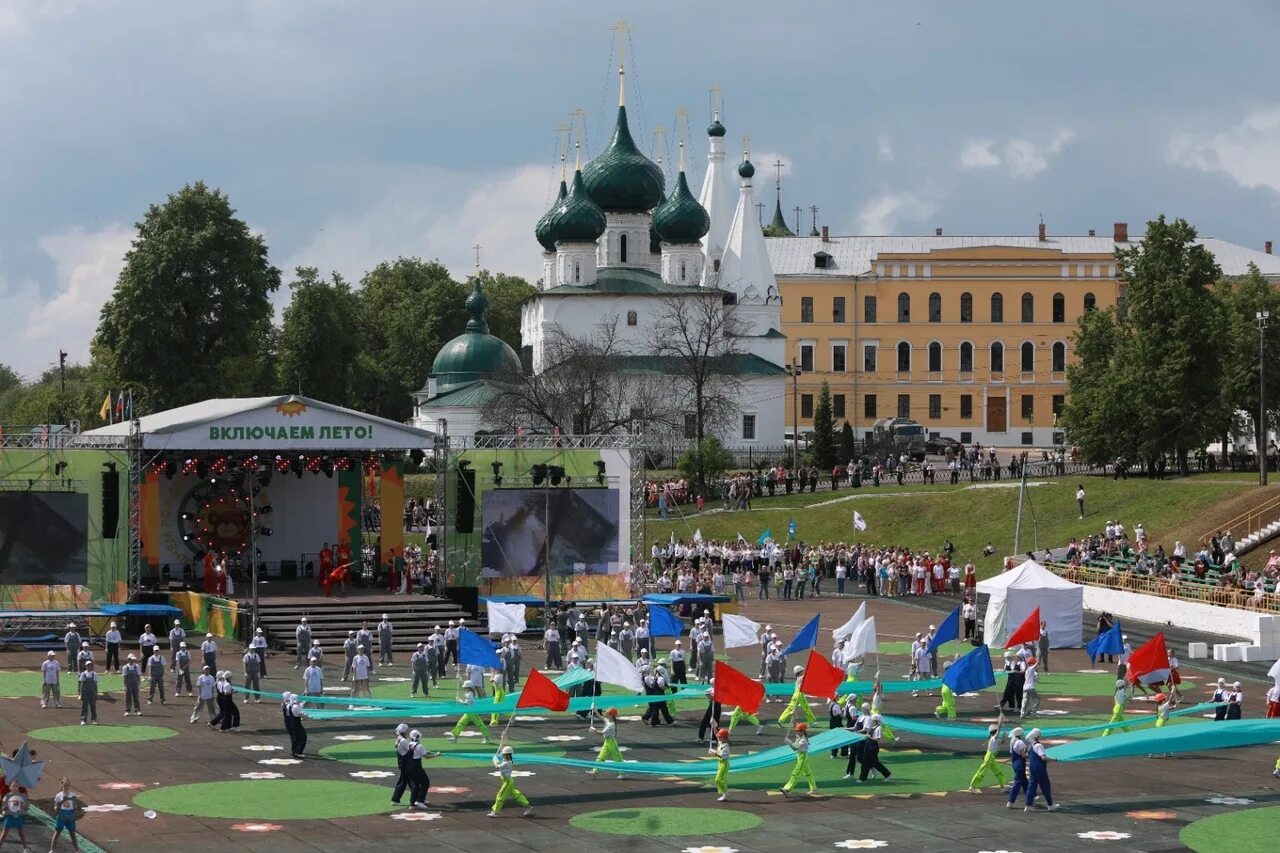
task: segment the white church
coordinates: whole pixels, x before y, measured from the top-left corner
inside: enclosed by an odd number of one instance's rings
[[[523,305],[521,324],[522,357],[489,333],[483,317],[487,302],[478,289],[468,300],[468,330],[439,351],[426,386],[415,394],[413,425],[435,431],[446,418],[450,435],[471,435],[484,428],[482,408],[493,392],[485,377],[521,363],[536,375],[554,367],[547,343],[557,334],[588,340],[607,324],[621,352],[620,370],[679,372],[668,355],[654,355],[654,320],[670,311],[673,299],[712,300],[732,316],[733,339],[727,343],[721,369],[733,375],[731,412],[713,431],[730,448],[779,447],[784,442],[785,339],[781,332],[781,303],[753,196],[754,167],[746,153],[736,166],[726,162],[725,129],[717,114],[708,129],[709,151],[704,180],[696,200],[687,184],[682,143],[680,169],[669,197],[662,168],[639,151],[629,130],[625,100],[625,69],[620,68],[618,114],[613,136],[606,149],[562,183],[555,203],[536,225],[535,236],[543,251],[540,290]]]

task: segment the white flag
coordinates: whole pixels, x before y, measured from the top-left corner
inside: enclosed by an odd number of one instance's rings
[[[488,615],[488,629],[490,633],[522,633],[527,629],[526,616],[526,605],[494,602],[486,602]]]
[[[752,646],[759,644],[758,633],[762,625],[746,617],[730,614],[722,614],[722,622],[725,648]]]
[[[643,680],[634,664],[623,655],[606,644],[599,643],[596,650],[597,654],[595,672],[596,682],[611,684],[639,693],[644,692]]]
[[[850,620],[838,628],[832,631],[833,639],[838,640],[852,636],[863,623],[866,619],[865,608],[866,610],[866,602],[864,601]]]
[[[862,657],[869,653],[878,653],[878,647],[876,635],[875,617],[869,617],[861,624],[854,633],[848,646],[853,647],[849,655],[855,658]]]
[[[700,528],[695,531],[693,538],[693,543],[700,545],[703,541],[701,533]]]
[[[856,509],[853,514],[853,524],[856,529],[860,531],[865,531],[867,528],[867,523],[864,517]]]
[[[1280,660],[1278,660],[1271,668],[1267,674],[1274,679],[1277,685],[1280,685]]]

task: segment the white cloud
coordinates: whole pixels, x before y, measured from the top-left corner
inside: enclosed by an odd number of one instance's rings
[[[781,173],[785,187],[787,179],[795,174],[793,160],[788,155],[770,151],[751,152],[751,161],[756,166],[755,184],[758,188],[766,183],[772,185],[777,174],[775,164],[779,162],[783,165]]]
[[[18,344],[5,358],[21,374],[34,379],[55,360],[59,348],[66,350],[73,362],[87,363],[90,341],[96,329],[102,305],[110,297],[134,232],[116,223],[94,232],[78,228],[48,235],[40,239],[38,246],[52,260],[55,274],[55,289],[51,297],[42,292],[37,282],[26,280],[16,287],[0,287],[0,337]]]
[[[1280,193],[1280,106],[1251,112],[1238,124],[1220,132],[1179,133],[1172,138],[1167,147],[1168,158],[1173,164],[1208,172],[1223,172],[1243,187],[1250,188],[1265,187]]]
[[[883,235],[895,233],[900,225],[910,223],[920,223],[932,216],[938,209],[937,201],[912,192],[882,193],[870,199],[861,207],[857,215],[857,233],[867,235]]]
[[[1060,153],[1077,135],[1073,130],[1066,129],[1059,131],[1046,141],[1036,141],[1021,137],[1012,138],[1002,142],[990,139],[971,139],[960,152],[960,166],[966,170],[1003,167],[1012,177],[1025,178],[1033,177],[1048,168],[1050,159]]]
[[[877,153],[881,160],[888,162],[894,160],[894,150],[890,138],[884,134],[877,135]]]

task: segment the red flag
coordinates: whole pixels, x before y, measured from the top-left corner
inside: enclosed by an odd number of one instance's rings
[[[516,709],[531,708],[541,708],[551,711],[565,711],[569,709],[570,698],[569,694],[561,690],[549,679],[535,668],[530,674],[516,704]]]
[[[1131,654],[1127,665],[1126,678],[1131,682],[1135,683],[1141,678],[1149,674],[1155,674],[1161,677],[1155,678],[1156,682],[1163,681],[1167,676],[1170,666],[1167,649],[1162,631],[1156,634],[1152,639],[1138,648]]]
[[[814,650],[810,650],[801,685],[801,690],[805,695],[820,696],[831,700],[835,699],[837,688],[844,679],[845,675],[843,671],[829,662],[826,658]]]
[[[1038,639],[1040,635],[1040,610],[1038,606],[1027,618],[1009,637],[1004,648],[1012,648],[1023,643],[1032,642]]]
[[[715,683],[712,697],[723,705],[739,707],[746,713],[755,714],[758,710],[766,692],[764,685],[732,667],[723,661],[715,661]]]

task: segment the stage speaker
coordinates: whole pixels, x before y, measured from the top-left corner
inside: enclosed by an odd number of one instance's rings
[[[281,580],[298,580],[298,566],[297,561],[289,560],[283,560],[280,564]]]
[[[457,473],[457,483],[455,505],[455,531],[462,533],[472,533],[474,529],[475,515],[475,472],[469,468],[464,469],[460,468]]]
[[[103,539],[113,539],[117,537],[119,517],[119,501],[120,475],[115,469],[102,472],[102,499],[101,522],[101,535]]]

